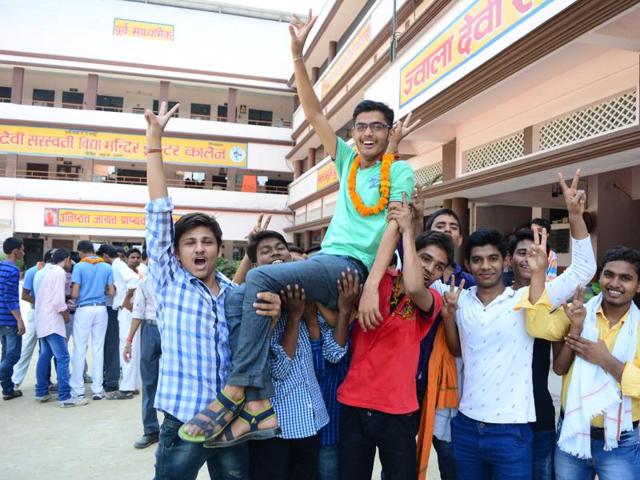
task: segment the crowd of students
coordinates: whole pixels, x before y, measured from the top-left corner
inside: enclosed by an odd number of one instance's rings
[[[247,252],[232,282],[215,269],[223,234],[215,218],[200,212],[184,214],[175,224],[162,161],[162,134],[178,105],[169,110],[163,101],[157,114],[146,111],[148,201],[146,232],[149,274],[135,292],[156,302],[133,314],[119,311],[120,326],[131,325],[121,349],[127,359],[135,359],[137,318],[153,317],[142,345],[153,345],[148,354],[160,362],[154,407],[163,413],[155,464],[155,479],[195,479],[205,462],[212,479],[370,480],[377,450],[386,480],[425,478],[433,444],[442,479],[573,479],[630,480],[640,477],[640,339],[638,310],[633,300],[640,291],[640,251],[619,245],[605,253],[598,278],[599,289],[587,291],[597,270],[590,236],[583,218],[586,200],[577,172],[570,184],[559,178],[571,230],[571,264],[558,276],[555,254],[548,247],[549,225],[538,219],[506,238],[496,230],[480,229],[463,238],[461,221],[451,209],[438,210],[423,223],[423,199],[410,166],[396,158],[397,145],[410,129],[409,121],[394,123],[394,112],[381,102],[363,101],[353,111],[355,149],[335,135],[313,90],[301,54],[314,19],[295,21],[290,28],[297,91],[305,114],[335,164],[340,181],[336,209],[319,252],[308,257],[292,250],[281,233],[271,230],[261,216],[249,235]],[[547,384],[553,350],[553,369],[563,376],[561,411],[556,413]],[[128,310],[133,287],[127,279],[113,301]],[[82,341],[73,363],[71,388],[84,362]],[[455,249],[463,247],[463,266],[455,262]],[[103,370],[93,365],[94,387]],[[20,248],[7,252],[15,260]],[[114,283],[108,276],[102,288]]]

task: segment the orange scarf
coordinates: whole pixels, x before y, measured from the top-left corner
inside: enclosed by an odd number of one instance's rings
[[[104,262],[104,259],[100,257],[86,257],[82,259],[81,262],[84,262],[92,264],[96,264]]]
[[[417,451],[418,479],[425,480],[426,478],[435,420],[436,409],[449,408],[458,408],[458,400],[457,370],[454,356],[450,353],[446,343],[444,324],[441,322],[437,329],[432,352],[430,357],[428,369],[428,381],[427,392],[423,402],[418,438]]]

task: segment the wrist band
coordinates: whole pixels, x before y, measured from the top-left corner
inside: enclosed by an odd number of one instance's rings
[[[163,149],[161,148],[153,148],[151,149],[145,148],[145,155],[148,155],[154,153],[162,153]]]
[[[293,61],[295,62],[296,61],[302,61],[302,57],[293,57]]]

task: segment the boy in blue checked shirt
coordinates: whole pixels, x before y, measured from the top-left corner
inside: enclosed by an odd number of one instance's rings
[[[192,213],[183,216],[173,225],[173,206],[169,198],[162,161],[161,137],[167,123],[180,105],[174,106],[168,113],[166,102],[162,102],[158,116],[147,110],[144,115],[147,122],[147,173],[150,201],[147,207],[147,239],[150,273],[156,295],[158,319],[163,352],[154,406],[165,413],[156,454],[155,480],[176,479],[182,480],[195,479],[202,465],[206,462],[211,477],[217,480],[248,479],[248,452],[245,444],[221,450],[206,449],[202,444],[185,442],[178,435],[179,428],[216,396],[225,382],[230,358],[229,335],[225,314],[225,299],[234,284],[216,270],[216,261],[221,243],[222,231],[214,218],[204,213]],[[271,294],[257,294],[270,304],[257,312],[266,316],[280,316],[279,296]]]

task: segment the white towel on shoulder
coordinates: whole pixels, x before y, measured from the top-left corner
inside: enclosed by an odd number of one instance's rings
[[[565,412],[558,444],[562,451],[581,458],[591,458],[591,438],[590,431],[592,418],[604,415],[605,442],[604,450],[609,451],[618,446],[619,434],[633,429],[632,420],[632,403],[629,397],[622,397],[619,385],[615,378],[599,366],[588,362],[576,356],[571,379],[568,389],[565,407]],[[624,363],[633,362],[636,350],[640,317],[640,310],[632,303],[628,317],[618,333],[612,353],[615,358]],[[587,340],[598,342],[599,336],[596,319],[598,310],[602,301],[602,293],[589,301],[585,306],[587,311],[581,336]]]

